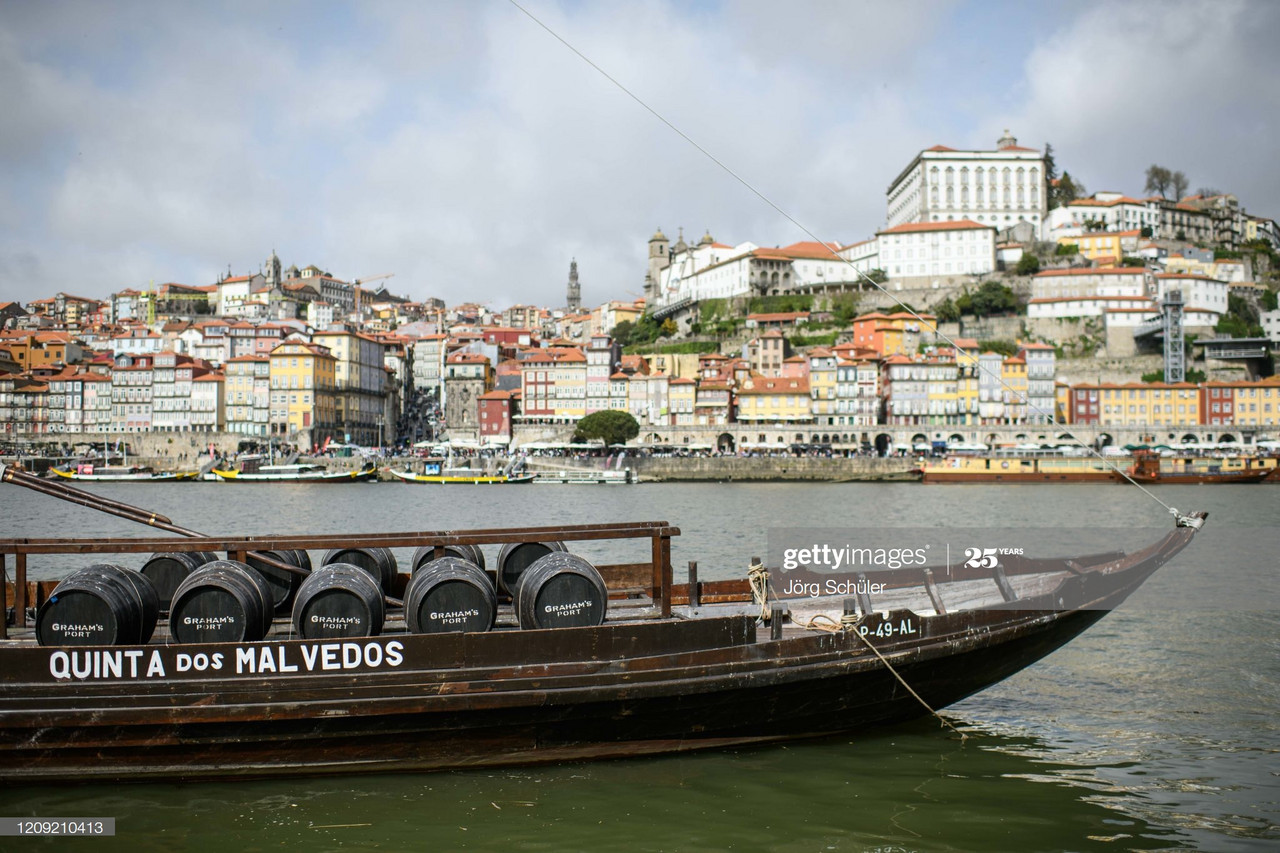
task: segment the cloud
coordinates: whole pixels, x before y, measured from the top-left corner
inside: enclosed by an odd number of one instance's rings
[[[1028,145],[1054,144],[1059,169],[1066,168],[1092,189],[1142,194],[1146,167],[1155,163],[1186,172],[1193,188],[1209,184],[1237,194],[1249,211],[1274,217],[1280,195],[1280,175],[1268,166],[1280,128],[1280,59],[1270,45],[1280,28],[1280,7],[1267,3],[1221,2],[1096,5],[1048,37],[1028,55],[1025,66],[1027,101],[1016,112],[985,123],[988,136],[1002,127],[1017,127]]]
[[[209,284],[220,272],[255,270],[273,248],[287,264],[316,264],[346,278],[394,272],[388,286],[416,298],[560,304],[571,259],[578,259],[587,302],[626,297],[642,288],[648,237],[656,226],[697,239],[705,228],[724,243],[786,244],[807,236],[511,5],[441,2],[348,4],[20,4],[0,22],[0,220],[0,299],[29,299],[63,290],[99,296],[151,280]],[[934,144],[988,146],[1009,126],[1030,146],[1052,141],[1060,163],[1093,187],[1137,191],[1145,167],[1155,161],[1187,172],[1193,182],[1236,188],[1251,211],[1273,212],[1280,188],[1265,166],[1277,114],[1276,60],[1264,44],[1277,15],[1268,4],[1091,5],[1060,20],[1061,10],[935,2],[892,4],[731,2],[692,5],[647,0],[625,4],[527,2],[530,12],[822,239],[861,240],[883,223],[885,187],[919,149]]]

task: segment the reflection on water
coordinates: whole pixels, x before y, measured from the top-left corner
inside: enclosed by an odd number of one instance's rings
[[[82,844],[98,850],[163,851],[281,850],[615,850],[952,851],[1191,849],[1269,851],[1280,847],[1280,615],[1268,610],[1277,584],[1274,552],[1241,569],[1215,557],[1252,527],[1271,526],[1280,515],[1280,488],[1264,487],[1165,487],[1181,508],[1211,510],[1209,536],[1151,579],[1150,605],[1110,615],[1057,654],[947,711],[973,737],[964,745],[929,720],[840,739],[667,758],[512,770],[233,783],[0,789],[0,815],[116,816],[118,836]],[[750,554],[763,554],[769,527],[1025,525],[1165,524],[1162,514],[1119,487],[924,487],[912,485],[673,485],[434,489],[408,486],[251,486],[185,485],[96,486],[93,490],[169,514],[177,523],[212,533],[405,530],[666,519],[683,528],[675,550],[678,575],[686,559],[698,559],[703,578],[740,575]],[[137,535],[137,526],[0,486],[3,535]],[[1235,583],[1258,589],[1258,612],[1209,611],[1189,606],[1210,587]],[[23,842],[22,849],[65,850],[64,842]],[[46,563],[32,568],[53,575],[68,567]],[[628,556],[583,550],[597,560]]]
[[[1013,737],[977,726],[966,744],[927,722],[885,729],[857,740],[839,739],[683,757],[508,770],[211,785],[147,786],[112,791],[37,789],[1,799],[7,813],[117,815],[119,836],[99,849],[222,851],[294,848],[574,851],[608,849],[719,851],[732,849],[811,850],[1097,850],[1164,849],[1192,844],[1188,835],[1134,813],[1129,792],[1097,781],[1095,774],[1031,737]]]

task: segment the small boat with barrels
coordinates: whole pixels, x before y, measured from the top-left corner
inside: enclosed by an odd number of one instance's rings
[[[1134,481],[1144,484],[1227,484],[1261,483],[1276,472],[1275,458],[1239,456],[1218,458],[1208,457],[1186,457],[1180,456],[1162,457],[1158,451],[1147,449],[1138,449],[1133,452],[1133,462],[1127,473]]]
[[[854,594],[782,599],[760,565],[745,579],[699,581],[695,562],[681,584],[673,579],[671,546],[680,529],[663,521],[378,534],[209,536],[179,526],[165,516],[11,470],[0,470],[1,481],[149,525],[174,537],[0,539],[0,559],[14,561],[14,624],[0,641],[0,749],[9,785],[86,780],[210,779],[497,766],[658,754],[850,732],[927,714],[1004,679],[1068,642],[1120,603],[1191,541],[1205,514],[1183,515],[1165,536],[1139,550],[1052,558],[1001,555],[993,565],[911,566],[876,573],[880,594],[871,602],[865,584]],[[28,584],[27,559],[89,555],[94,562],[55,583]],[[640,553],[629,562],[593,564],[576,551],[609,539]],[[129,555],[149,555],[139,571],[119,565]]]
[[[325,465],[314,463],[262,464],[262,456],[254,454],[240,459],[239,464],[233,467],[213,467],[209,472],[222,482],[294,482],[317,483],[343,483],[376,481],[378,473],[376,465],[372,462],[367,462],[359,469],[343,471],[328,471]]]

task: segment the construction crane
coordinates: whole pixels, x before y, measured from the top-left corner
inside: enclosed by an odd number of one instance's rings
[[[387,274],[382,274],[360,277],[352,280],[352,286],[361,286],[367,284],[368,282],[392,278],[396,273],[385,273]]]

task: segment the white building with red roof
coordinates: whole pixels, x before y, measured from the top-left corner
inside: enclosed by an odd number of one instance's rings
[[[959,150],[940,145],[919,152],[887,189],[887,224],[889,228],[906,223],[969,220],[1003,229],[1022,221],[1031,223],[1037,239],[1041,239],[1045,218],[1048,212],[1044,157],[1040,150],[1020,146],[1007,130],[994,150]]]
[[[892,226],[878,232],[880,267],[890,279],[934,278],[958,275],[986,275],[996,270],[996,227],[967,219],[936,222],[910,222]]]
[[[857,276],[840,255],[841,244],[804,241],[781,247],[762,247],[748,241],[731,247],[714,241],[708,233],[697,246],[687,246],[681,238],[670,251],[668,264],[657,271],[655,281],[647,284],[648,303],[659,317],[666,309],[712,299],[817,291],[855,280]]]

